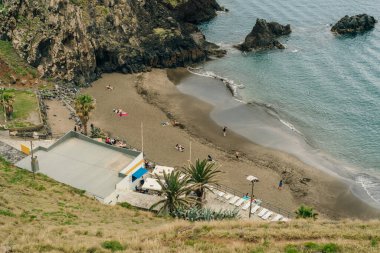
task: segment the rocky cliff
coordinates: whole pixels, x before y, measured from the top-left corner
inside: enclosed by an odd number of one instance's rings
[[[374,28],[377,21],[373,16],[370,16],[366,14],[360,14],[362,15],[349,16],[347,15],[338,21],[331,29],[332,32],[339,34],[354,34],[363,32],[368,31]]]
[[[255,25],[250,33],[246,37],[243,43],[236,46],[239,50],[246,51],[277,48],[282,49],[286,48],[275,38],[283,35],[287,35],[291,33],[290,25],[283,26],[276,22],[268,22],[263,19],[257,19]]]
[[[60,80],[82,84],[94,80],[101,72],[119,71],[127,73],[146,71],[153,67],[172,67],[181,66],[206,59],[210,52],[193,39],[192,32],[198,32],[194,26],[183,24],[187,19],[181,20],[178,16],[179,8],[184,4],[188,6],[200,6],[201,2],[196,0],[181,0],[175,12],[169,8],[166,0],[3,0],[0,13],[0,35],[2,40],[10,40],[16,50],[28,63],[37,68],[41,76],[54,78]],[[214,14],[218,6],[212,6],[205,3],[204,7]]]

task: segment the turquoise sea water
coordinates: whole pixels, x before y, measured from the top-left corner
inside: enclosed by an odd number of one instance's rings
[[[240,89],[239,93],[244,101],[269,105],[287,125],[292,124],[314,150],[321,151],[343,162],[350,172],[355,183],[364,187],[373,199],[380,203],[380,23],[373,31],[357,36],[336,36],[331,33],[329,24],[334,23],[346,14],[351,15],[365,13],[372,15],[379,20],[380,0],[340,0],[336,1],[320,0],[311,1],[307,0],[274,0],[270,1],[248,0],[219,0],[219,3],[229,9],[229,13],[221,13],[213,20],[200,27],[208,40],[221,45],[228,50],[228,55],[224,58],[208,62],[203,66],[204,70],[210,71],[233,80],[244,85],[245,89]],[[279,39],[288,49],[244,54],[234,49],[232,45],[240,43],[250,31],[255,23],[257,17],[285,24],[292,24],[292,35]]]

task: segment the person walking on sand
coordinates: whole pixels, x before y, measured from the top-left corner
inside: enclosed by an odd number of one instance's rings
[[[235,154],[236,160],[237,158],[238,160],[240,155],[238,151],[236,151]]]
[[[280,180],[278,187],[278,190],[281,190],[283,186],[283,180]]]
[[[224,126],[222,132],[223,130],[223,136],[226,137],[226,134],[227,128],[228,127]]]

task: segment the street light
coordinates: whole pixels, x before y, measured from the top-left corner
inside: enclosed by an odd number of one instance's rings
[[[259,179],[257,177],[250,175],[246,178],[246,179],[251,182],[252,187],[251,190],[250,204],[249,209],[249,218],[251,218],[251,213],[253,198],[253,192],[254,184],[255,182],[259,182]]]

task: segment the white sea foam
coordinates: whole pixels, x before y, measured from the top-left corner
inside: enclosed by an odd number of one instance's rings
[[[301,134],[301,132],[294,127],[295,126],[290,123],[280,118],[279,120],[281,120],[279,121],[293,131],[299,134]]]
[[[380,203],[380,180],[377,178],[376,178],[364,173],[361,173],[356,176],[355,181],[362,186],[362,187],[370,197],[372,199],[376,202]]]
[[[240,99],[240,97],[238,93],[238,89],[240,89],[244,88],[244,85],[242,84],[237,84],[232,80],[225,77],[220,76],[211,71],[203,71],[203,73],[201,68],[195,68],[187,67],[188,71],[193,74],[196,75],[204,77],[213,78],[223,82],[230,91],[235,98]]]

